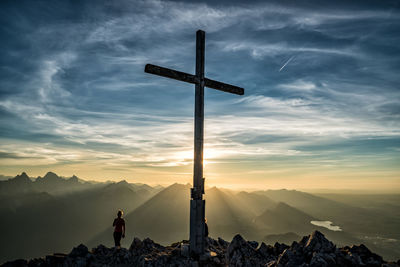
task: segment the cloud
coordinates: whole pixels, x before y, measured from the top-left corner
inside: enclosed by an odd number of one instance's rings
[[[16,153],[12,153],[0,151],[0,158],[5,159],[37,159],[41,157],[36,157],[26,156],[20,155]]]
[[[315,84],[311,82],[307,82],[302,80],[298,80],[298,81],[293,82],[289,84],[283,84],[279,85],[280,88],[292,90],[312,90],[317,88]]]
[[[392,3],[339,2],[323,5],[312,0],[308,4],[255,1],[246,3],[231,1],[224,4],[208,1],[137,1],[72,3],[61,1],[16,4],[1,2],[0,57],[0,148],[9,165],[35,164],[26,157],[37,157],[39,166],[70,166],[99,165],[109,169],[171,168],[176,173],[186,173],[190,166],[192,156],[194,87],[190,85],[143,73],[144,64],[151,63],[193,73],[195,64],[195,31],[200,28],[206,31],[206,77],[245,87],[247,93],[242,98],[206,88],[205,114],[206,156],[210,162],[245,162],[255,168],[278,158],[289,161],[301,158],[313,166],[322,161],[333,164],[341,153],[365,165],[377,158],[398,157],[376,140],[385,139],[397,150],[399,137],[399,110],[396,100],[400,98],[398,73],[400,52],[399,11]],[[369,156],[363,160],[357,153],[362,150]],[[353,142],[358,149],[348,149],[349,142]],[[372,143],[373,149],[361,150]]]

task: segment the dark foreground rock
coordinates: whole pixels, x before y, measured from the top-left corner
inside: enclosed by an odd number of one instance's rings
[[[58,253],[41,258],[28,260],[17,260],[3,264],[2,266],[27,266],[31,267],[40,266],[61,266],[65,267],[72,266],[190,266],[247,266],[251,267],[262,266],[272,267],[295,266],[323,267],[328,266],[361,266],[365,267],[382,266],[400,266],[400,260],[396,263],[385,262],[379,255],[372,253],[365,245],[337,248],[333,243],[326,239],[322,233],[315,231],[311,235],[303,237],[299,242],[293,242],[290,246],[278,243],[273,246],[253,241],[247,241],[237,234],[230,243],[221,239],[207,239],[207,253],[199,259],[195,260],[188,257],[188,242],[184,241],[165,247],[154,242],[149,238],[142,240],[135,237],[129,249],[123,248],[110,248],[100,245],[90,250],[82,244],[76,247],[68,254],[62,254]]]

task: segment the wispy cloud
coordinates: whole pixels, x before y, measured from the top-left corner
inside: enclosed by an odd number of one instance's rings
[[[31,9],[32,3],[26,3],[21,7],[11,3],[1,3],[0,20],[4,28],[0,30],[2,55],[0,59],[0,155],[3,159],[0,168],[10,175],[28,165],[33,170],[55,169],[75,169],[87,175],[104,171],[106,175],[131,172],[144,177],[177,177],[190,176],[193,151],[193,86],[143,73],[145,63],[152,63],[194,73],[194,32],[200,28],[207,32],[206,61],[206,75],[211,78],[245,87],[247,95],[240,97],[206,89],[205,130],[207,168],[214,174],[228,175],[228,170],[220,166],[229,165],[232,176],[268,175],[274,173],[294,176],[301,170],[308,174],[319,172],[318,165],[331,174],[342,165],[354,171],[379,162],[382,173],[399,172],[398,166],[382,163],[395,161],[400,131],[398,98],[400,41],[398,10],[384,3],[378,5],[341,3],[325,7],[311,1],[308,5],[273,2],[266,3],[258,2],[242,4],[231,2],[223,6],[210,1],[195,2],[149,1],[134,0],[116,3],[107,1],[89,5],[82,3],[75,7],[68,6],[62,1],[54,1],[55,12],[51,13],[42,8]],[[297,171],[283,170],[289,162]],[[48,4],[39,0],[38,7]]]

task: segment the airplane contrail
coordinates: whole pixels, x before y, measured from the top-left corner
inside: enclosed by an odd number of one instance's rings
[[[293,55],[290,59],[289,57],[289,61],[288,59],[287,61],[279,70],[280,73],[285,67],[294,57]]]

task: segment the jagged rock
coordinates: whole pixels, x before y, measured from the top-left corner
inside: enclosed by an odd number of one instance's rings
[[[371,252],[365,245],[361,244],[360,246],[353,245],[349,250],[352,254],[357,254],[359,255],[362,262],[367,265],[374,265],[381,264],[383,261],[382,257],[376,254]]]
[[[258,242],[256,241],[248,241],[248,244],[255,249],[257,249],[258,246]]]
[[[244,240],[242,236],[236,235],[230,243],[220,238],[217,240],[206,238],[206,254],[200,257],[201,262],[196,261],[181,253],[182,248],[188,246],[188,241],[178,242],[166,247],[156,243],[148,238],[142,240],[134,238],[129,249],[123,248],[110,248],[100,245],[90,251],[82,244],[76,247],[68,254],[55,253],[38,259],[24,260],[17,260],[1,265],[8,267],[24,267],[55,266],[70,267],[91,266],[95,267],[106,266],[201,266],[209,267],[218,266],[247,266],[255,267],[259,266],[276,267],[307,267],[360,266],[371,267],[376,266],[389,267],[400,266],[400,261],[389,263],[385,262],[379,255],[372,253],[365,245],[338,248],[319,232],[315,231],[311,235],[303,237],[299,242],[294,242],[289,246],[277,243],[273,246],[262,243],[259,247],[257,242]]]
[[[290,247],[285,244],[283,244],[276,242],[274,245],[274,253],[275,255],[279,255],[286,249]]]
[[[99,255],[103,255],[107,254],[109,249],[103,245],[101,244],[97,247],[92,249],[92,252],[95,254]]]
[[[312,267],[327,267],[329,266],[327,262],[325,260],[323,254],[319,253],[313,253],[313,256],[310,262],[309,266]]]
[[[218,238],[218,244],[222,247],[227,248],[229,246],[229,242],[226,241],[219,237]]]
[[[138,238],[136,236],[130,246],[129,250],[132,251],[138,250],[142,249],[143,245],[141,240]]]
[[[266,245],[263,241],[258,249],[258,252],[260,255],[261,256],[269,262],[276,260],[276,255],[274,253],[274,247],[267,245]]]
[[[47,266],[58,266],[62,267],[65,259],[65,255],[53,254],[55,255],[49,255],[45,257],[45,262]],[[86,262],[78,265],[76,266],[85,266],[86,264]]]
[[[302,244],[306,243],[304,248],[306,252],[316,252],[327,253],[331,253],[335,251],[336,247],[332,242],[325,238],[325,237],[322,233],[318,231],[314,231],[308,238],[304,238],[299,242]]]
[[[284,250],[284,251],[279,257],[277,261],[277,265],[290,266],[294,265],[291,263],[294,262],[294,254],[291,250],[287,249]]]
[[[28,261],[23,259],[18,259],[12,262],[7,262],[1,266],[5,267],[23,267],[28,266]]]
[[[85,245],[81,244],[78,246],[73,248],[69,255],[71,257],[84,257],[89,253],[88,249]]]
[[[42,258],[36,258],[38,259],[33,259],[29,261],[28,266],[31,267],[40,266],[44,266],[45,264],[45,260]]]
[[[370,266],[381,266],[384,262],[381,256],[371,252],[365,245],[362,244],[358,246],[354,245],[350,247],[346,246],[340,249],[341,254],[344,255],[344,260],[345,260],[347,264],[354,264]]]
[[[266,264],[265,260],[262,256],[250,243],[245,241],[241,235],[237,234],[233,239],[229,246],[227,250],[226,255],[227,262],[229,266],[262,266]]]

